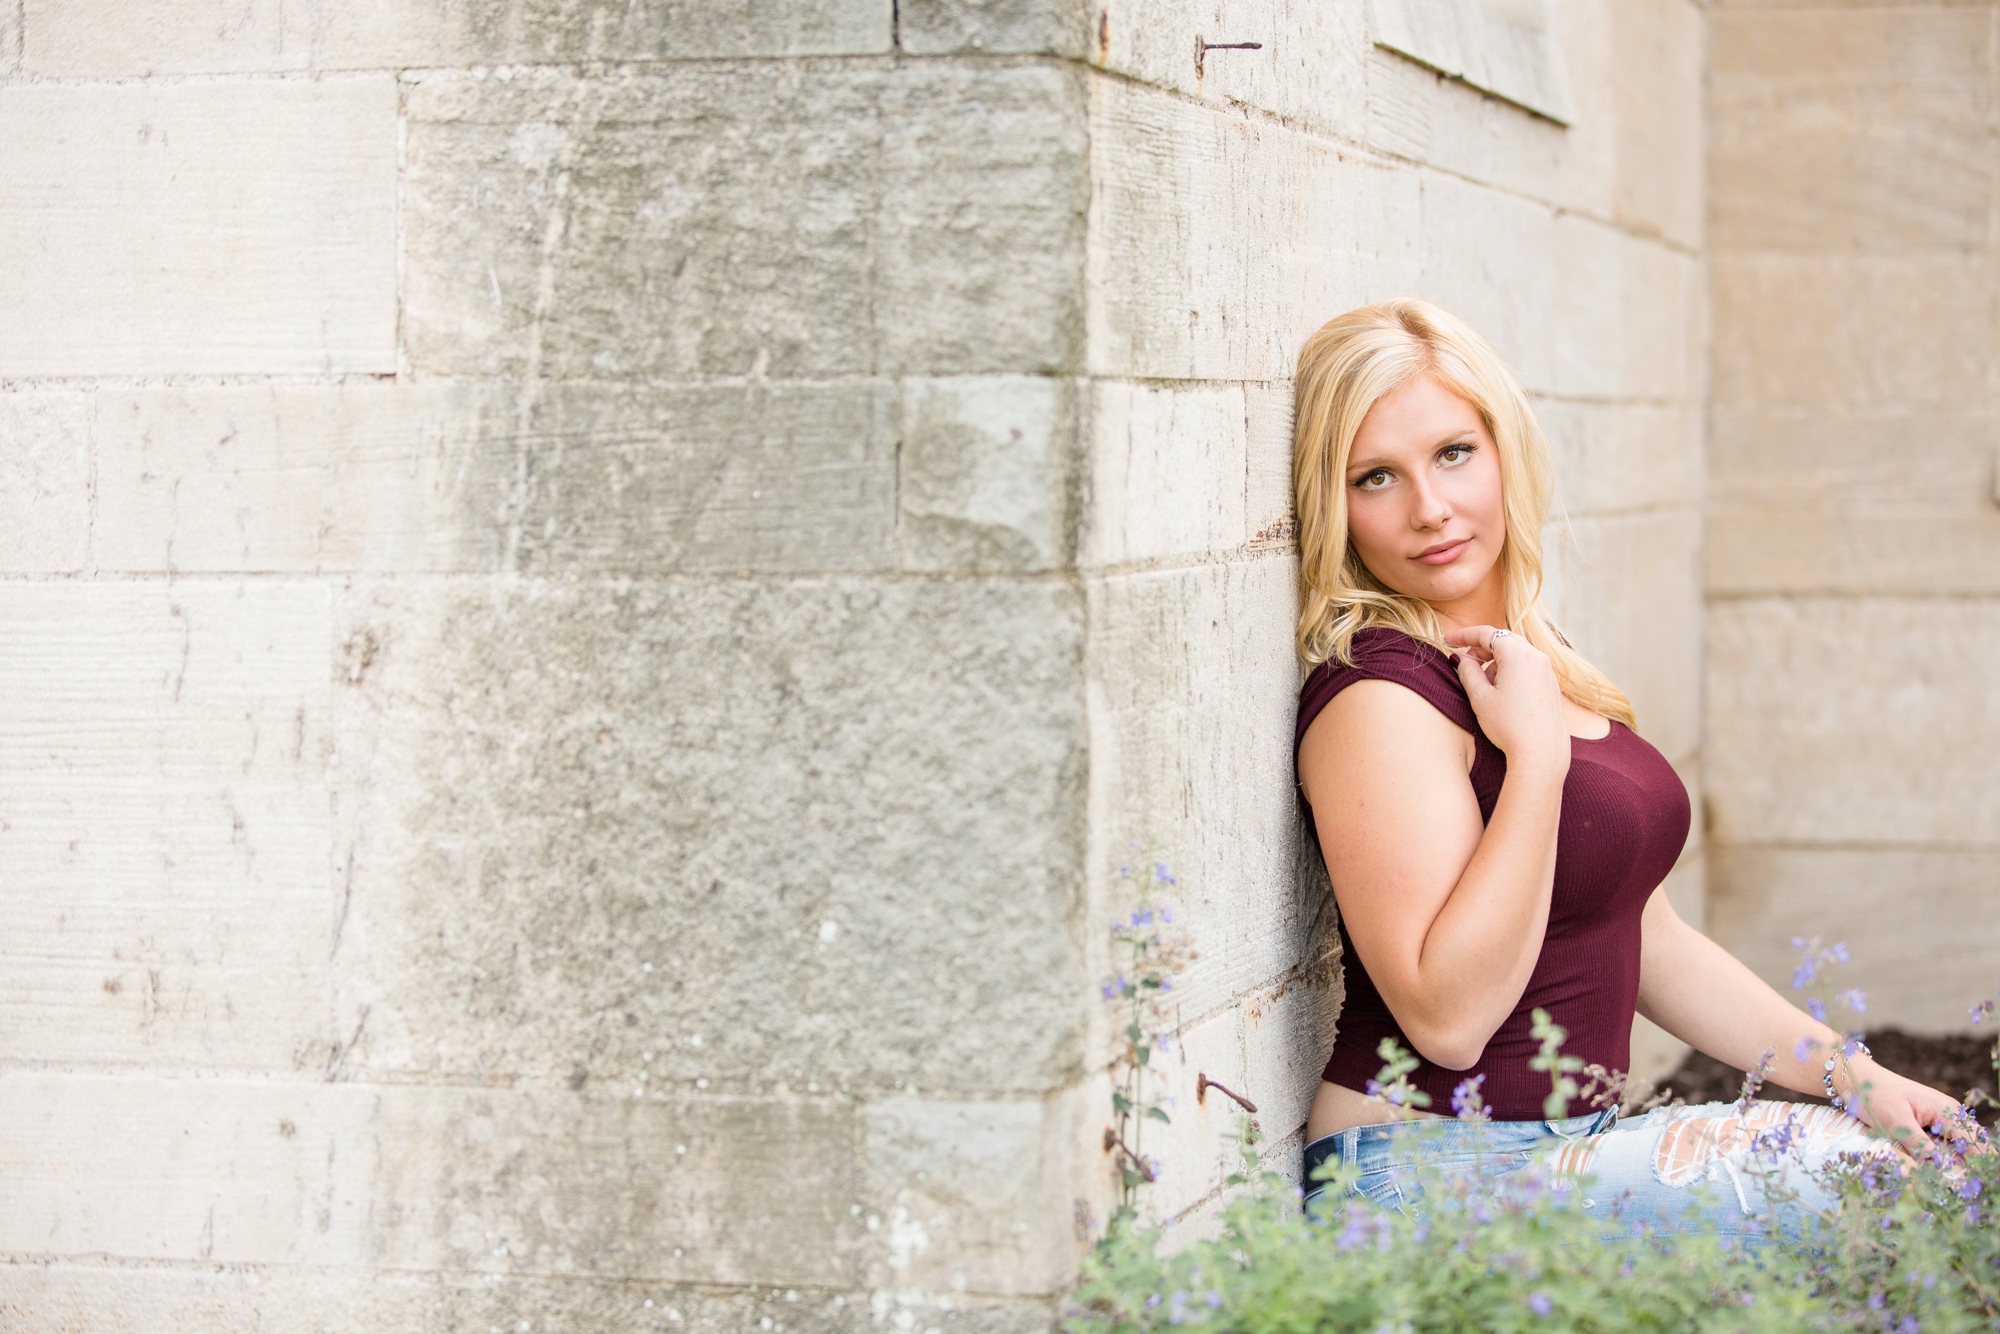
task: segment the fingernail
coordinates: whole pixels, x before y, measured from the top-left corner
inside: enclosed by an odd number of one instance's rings
[[[1460,656],[1456,654],[1452,654],[1448,656],[1450,664],[1454,667],[1458,666],[1460,662]]]

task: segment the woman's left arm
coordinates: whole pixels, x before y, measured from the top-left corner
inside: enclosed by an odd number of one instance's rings
[[[1674,1036],[1706,1054],[1739,1069],[1754,1070],[1769,1049],[1773,1055],[1768,1077],[1784,1088],[1823,1095],[1823,1063],[1841,1041],[1839,1033],[1801,1011],[1720,946],[1685,923],[1673,909],[1663,889],[1655,890],[1644,912],[1639,1012]],[[1861,1092],[1861,1120],[1890,1132],[1914,1152],[1929,1143],[1923,1130],[1960,1104],[1945,1094],[1900,1076],[1857,1052],[1835,1070],[1836,1089],[1845,1099],[1858,1087]],[[1804,1061],[1794,1051],[1802,1037],[1814,1045]]]

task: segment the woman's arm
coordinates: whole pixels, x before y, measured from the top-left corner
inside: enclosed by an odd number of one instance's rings
[[[1483,823],[1468,777],[1470,737],[1412,691],[1389,682],[1361,681],[1340,692],[1311,724],[1300,747],[1299,766],[1340,910],[1356,950],[1399,1025],[1425,1061],[1454,1070],[1471,1067],[1520,999],[1540,955],[1550,904],[1562,786],[1571,750],[1560,692],[1546,657],[1516,636],[1501,639],[1493,678],[1467,654],[1459,667],[1484,731],[1508,756],[1508,771],[1490,822]],[[1453,634],[1484,643],[1491,631],[1478,627]]]
[[[1798,1009],[1724,949],[1680,919],[1662,890],[1655,891],[1644,912],[1639,1012],[1676,1037],[1708,1055],[1742,1070],[1755,1069],[1769,1049],[1773,1054],[1768,1077],[1783,1088],[1823,1095],[1824,1062],[1842,1040],[1837,1032]],[[1922,1130],[1959,1104],[1945,1094],[1902,1077],[1857,1053],[1835,1071],[1836,1089],[1845,1098],[1858,1088],[1862,1094],[1861,1120],[1891,1132],[1914,1150],[1928,1141]],[[1802,1037],[1814,1045],[1802,1061],[1794,1048]]]

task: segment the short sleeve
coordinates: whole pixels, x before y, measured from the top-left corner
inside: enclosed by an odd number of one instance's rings
[[[1412,690],[1463,730],[1479,736],[1475,715],[1454,668],[1441,651],[1390,627],[1372,627],[1356,633],[1351,645],[1352,666],[1332,658],[1313,669],[1302,686],[1295,735],[1295,754],[1313,720],[1340,691],[1359,680],[1386,680]]]

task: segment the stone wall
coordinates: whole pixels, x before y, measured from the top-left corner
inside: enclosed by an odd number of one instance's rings
[[[2000,643],[2000,497],[1996,484],[1995,325],[1996,6],[1723,6],[1712,13],[1710,197],[1715,309],[1707,585],[1711,611],[1706,754],[1716,934],[1776,983],[1791,973],[1793,935],[1848,939],[1856,956],[1850,979],[1873,994],[1867,1020],[1930,1030],[1962,1030],[1967,1006],[1993,989],[2000,923],[1991,906],[2000,882],[2000,703],[1988,664]]]
[[[1285,0],[1206,7],[1152,0],[831,0],[818,4],[156,3],[26,0],[0,30],[0,592],[0,846],[10,927],[0,949],[0,1309],[15,1329],[1041,1329],[1107,1199],[1104,974],[1115,859],[1137,837],[1172,857],[1200,960],[1182,981],[1161,1211],[1200,1211],[1215,1199],[1235,1118],[1192,1092],[1202,1071],[1251,1096],[1280,1151],[1294,1144],[1326,1042],[1324,998],[1297,984],[1305,916],[1293,809],[1289,373],[1302,335],[1355,303],[1413,291],[1458,308],[1522,369],[1559,450],[1568,518],[1551,533],[1564,623],[1637,700],[1644,729],[1694,782],[1699,727],[1704,17],[1689,0],[1574,0],[1554,7],[1568,126],[1375,47],[1357,6]],[[1699,840],[1673,883],[1699,915]]]

